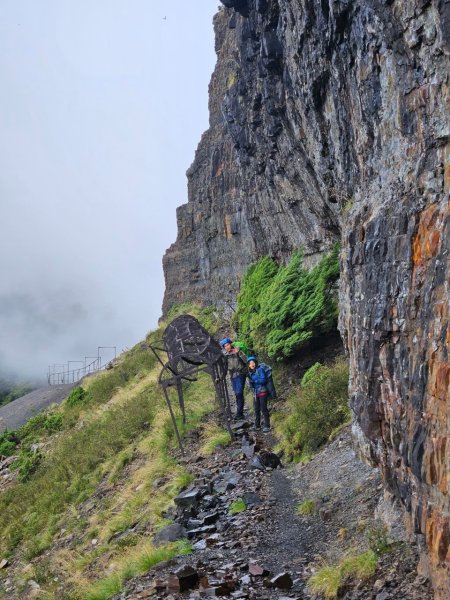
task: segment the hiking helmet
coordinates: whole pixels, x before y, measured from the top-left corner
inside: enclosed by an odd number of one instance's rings
[[[256,363],[258,362],[256,357],[255,356],[251,356],[247,358],[247,363],[251,362],[249,361],[254,361]]]
[[[225,338],[220,341],[220,346],[223,347],[226,345],[224,344],[232,343],[232,340],[229,338]]]

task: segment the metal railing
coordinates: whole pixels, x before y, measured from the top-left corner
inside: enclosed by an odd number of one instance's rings
[[[56,363],[49,365],[47,375],[48,386],[70,384],[75,383],[87,375],[113,367],[113,361],[117,356],[117,346],[99,346],[97,356],[85,356],[83,360],[70,360],[65,363]],[[114,359],[109,359],[104,362],[100,352],[101,349],[109,349],[114,350]],[[71,368],[72,363],[82,365],[77,368]]]

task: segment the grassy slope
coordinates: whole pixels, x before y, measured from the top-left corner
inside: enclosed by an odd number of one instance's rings
[[[71,405],[67,401],[51,411],[61,416],[61,431],[50,432],[43,428],[28,432],[21,442],[24,451],[33,440],[43,443],[42,458],[36,470],[28,478],[0,495],[0,558],[8,557],[12,565],[7,571],[0,571],[0,577],[13,576],[19,594],[23,594],[28,580],[33,578],[42,586],[41,598],[55,598],[58,587],[64,586],[64,598],[80,598],[105,599],[120,590],[126,578],[148,570],[149,566],[171,555],[187,551],[186,546],[172,545],[156,550],[151,545],[151,536],[166,522],[162,514],[179,490],[189,482],[190,476],[170,455],[175,442],[170,418],[157,382],[159,367],[145,344],[140,344],[121,357],[120,363],[112,370],[86,380],[83,386],[87,392],[82,400]],[[209,377],[204,376],[186,389],[187,429],[199,427],[202,418],[214,408],[214,393]],[[205,430],[205,444],[217,431]],[[154,488],[155,479],[165,477],[163,485]]]

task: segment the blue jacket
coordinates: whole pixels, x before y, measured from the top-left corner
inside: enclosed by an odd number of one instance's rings
[[[267,378],[264,370],[261,366],[257,366],[255,371],[248,371],[248,377],[250,386],[256,395],[261,394],[267,392],[267,386],[266,388]]]

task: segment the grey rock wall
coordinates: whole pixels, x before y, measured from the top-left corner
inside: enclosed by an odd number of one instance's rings
[[[342,238],[342,262],[340,327],[351,362],[351,399],[355,429],[371,461],[380,467],[387,490],[403,509],[409,534],[427,543],[428,551],[421,567],[432,574],[437,599],[450,598],[449,415],[449,286],[450,96],[449,86],[450,2],[442,0],[227,0],[215,19],[217,64],[210,86],[210,127],[201,141],[188,176],[188,203],[178,209],[178,238],[163,258],[166,278],[165,312],[175,302],[191,300],[224,305],[234,302],[241,275],[249,263],[266,253],[286,262],[293,249],[301,245],[312,262],[337,239]]]

